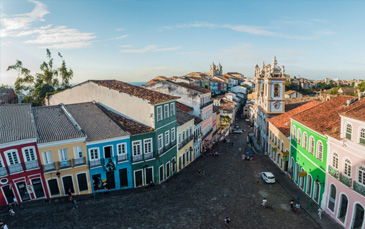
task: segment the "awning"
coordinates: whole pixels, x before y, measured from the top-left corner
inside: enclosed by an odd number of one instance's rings
[[[287,151],[285,152],[283,152],[283,157],[289,157],[289,152]]]
[[[305,171],[303,172],[299,172],[299,177],[305,177],[307,174]]]

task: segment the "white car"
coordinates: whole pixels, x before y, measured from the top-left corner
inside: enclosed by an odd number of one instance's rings
[[[275,179],[274,175],[270,172],[262,172],[261,175],[263,180],[267,183],[275,183]]]
[[[242,134],[243,132],[243,130],[241,129],[237,129],[232,132],[235,134]]]

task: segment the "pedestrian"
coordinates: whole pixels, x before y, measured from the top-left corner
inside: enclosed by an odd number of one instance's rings
[[[321,216],[323,211],[320,207],[318,210],[318,215],[321,220]]]
[[[76,199],[73,197],[71,197],[71,198],[73,205],[72,209],[77,209],[78,207]]]
[[[19,206],[19,204],[16,197],[14,197],[13,200],[14,207],[17,206]]]
[[[202,176],[204,179],[205,174],[205,170],[202,170]]]
[[[298,202],[296,205],[296,211],[299,211],[300,209],[300,204]]]
[[[246,155],[242,154],[242,160],[245,160],[245,156]]]
[[[149,187],[153,188],[154,186],[154,182],[151,180],[149,184]]]
[[[72,201],[72,192],[71,188],[69,188],[67,194],[68,196],[70,201]]]
[[[229,217],[226,217],[224,221],[226,226],[229,228],[230,228],[230,224],[229,226],[230,221],[231,221]]]
[[[15,212],[12,207],[11,204],[11,202],[8,206],[9,215],[11,216],[15,216]]]
[[[267,203],[267,201],[265,197],[262,201],[262,207],[265,208]]]
[[[294,205],[294,199],[291,199],[290,204],[291,209],[293,209]]]
[[[7,225],[2,221],[0,221],[0,229],[8,229]]]
[[[200,178],[202,174],[200,168],[198,171],[198,176],[200,176]]]

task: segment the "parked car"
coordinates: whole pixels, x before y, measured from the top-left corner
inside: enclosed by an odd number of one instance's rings
[[[243,130],[241,129],[237,129],[232,132],[235,134],[242,134],[243,132]]]
[[[263,172],[261,173],[262,175],[261,174],[262,179],[266,182],[264,183],[275,183],[275,176],[270,172]]]
[[[238,125],[235,125],[235,129],[242,129],[242,127]]]

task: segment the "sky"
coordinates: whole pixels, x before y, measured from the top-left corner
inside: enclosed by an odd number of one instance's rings
[[[1,0],[0,5],[0,84],[12,85],[19,74],[15,71],[6,71],[8,66],[14,64],[18,58],[33,74],[40,72],[39,67],[46,58],[46,48],[50,48],[56,67],[60,66],[61,60],[56,53],[61,53],[67,64],[75,72],[71,83],[78,83],[90,79],[115,79],[128,82],[147,81],[156,76],[180,76],[193,72],[208,72],[211,63],[221,63],[224,72],[239,72],[248,77],[253,77],[255,65],[270,64],[275,55],[280,66],[284,65],[287,74],[313,79],[335,78],[346,79],[365,79],[365,47],[364,43],[365,31],[365,1],[332,1],[328,0],[316,1],[312,0],[306,1],[253,1],[183,0],[179,1],[161,0],[75,0]]]

